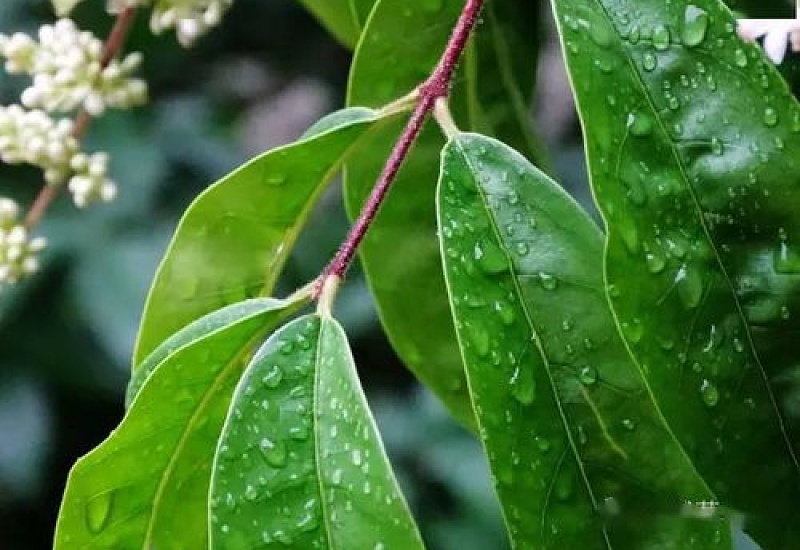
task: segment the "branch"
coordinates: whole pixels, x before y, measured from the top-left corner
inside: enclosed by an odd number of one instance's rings
[[[116,16],[115,22],[106,40],[101,61],[101,68],[106,68],[109,64],[120,52],[129,33],[136,14],[136,7],[127,7]],[[38,194],[27,214],[24,221],[24,225],[29,230],[38,224],[58,194],[61,185],[46,184]],[[91,114],[81,109],[76,116],[72,134],[77,140],[81,140],[88,128],[92,120]]]
[[[339,250],[318,280],[313,297],[318,298],[327,279],[331,277],[343,278],[352,263],[355,253],[366,234],[409,152],[422,130],[424,123],[431,114],[438,100],[448,96],[457,64],[476,25],[479,14],[486,0],[468,0],[453,31],[446,47],[435,69],[426,81],[419,86],[417,104],[406,126],[395,145],[366,203]]]

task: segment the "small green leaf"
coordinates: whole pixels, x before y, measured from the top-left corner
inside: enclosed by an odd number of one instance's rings
[[[253,548],[388,549],[422,549],[422,544],[415,525],[393,475],[362,390],[344,331],[336,321],[314,315],[297,319],[272,335],[252,360],[238,386],[219,443],[213,471],[210,497],[211,548],[215,550],[248,550]]]
[[[84,0],[51,0],[53,7],[55,12],[58,17],[64,17],[70,14],[77,5]]]
[[[730,548],[729,527],[726,517],[700,521],[684,515],[696,504],[716,501],[715,495],[700,476],[665,421],[642,372],[632,363],[618,334],[604,292],[601,267],[603,236],[597,227],[567,194],[516,152],[496,140],[474,134],[460,134],[443,151],[438,203],[441,240],[451,303],[474,405],[514,548],[655,548],[666,541],[674,548]]]
[[[198,197],[184,215],[156,275],[146,303],[134,356],[134,368],[169,336],[189,323],[212,311],[247,298],[270,294],[283,265],[309,212],[326,184],[339,168],[346,155],[357,147],[359,142],[380,115],[370,109],[352,108],[330,115],[315,125],[304,139],[261,155],[216,183]]]
[[[746,532],[764,548],[790,548],[800,540],[800,515],[795,504],[800,500],[800,421],[780,381],[796,368],[800,302],[800,266],[796,252],[800,237],[800,192],[800,107],[773,66],[756,45],[738,39],[732,14],[718,1],[664,2],[660,0],[559,0],[553,3],[584,128],[593,188],[608,227],[605,268],[611,302],[628,347],[645,372],[669,424],[723,504],[747,514]]]
[[[173,549],[204,548],[207,543],[207,496],[214,451],[234,389],[251,352],[267,332],[305,303],[268,299],[258,299],[214,314],[190,327],[174,340],[180,347],[159,350],[158,365],[138,392],[120,426],[99,446],[76,463],[69,475],[56,530],[55,548],[66,550],[77,548]]]

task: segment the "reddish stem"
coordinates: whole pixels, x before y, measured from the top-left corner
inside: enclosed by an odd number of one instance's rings
[[[354,255],[365,236],[410,150],[421,132],[425,122],[432,112],[437,100],[448,96],[455,70],[469,38],[476,24],[485,0],[467,0],[440,60],[430,76],[418,89],[418,100],[406,126],[395,145],[368,199],[342,245],[319,279],[314,294],[317,298],[322,289],[324,280],[332,276],[343,278],[352,263]]]
[[[136,12],[136,7],[127,7],[116,16],[115,22],[106,40],[101,61],[101,67],[105,69],[121,50],[128,35],[135,18]],[[39,223],[58,194],[61,186],[47,184],[40,191],[27,213],[24,222],[25,227],[30,230]],[[72,134],[78,140],[82,139],[91,122],[92,118],[84,109],[77,113],[74,123]]]

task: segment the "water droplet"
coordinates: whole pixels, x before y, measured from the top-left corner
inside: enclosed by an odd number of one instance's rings
[[[87,526],[90,532],[97,534],[103,530],[107,524],[110,517],[114,495],[114,490],[109,490],[94,496],[87,501],[85,513]]]
[[[764,124],[769,127],[773,127],[777,125],[778,121],[778,114],[776,110],[771,107],[765,108],[763,119]]]
[[[540,452],[544,453],[548,452],[551,448],[551,444],[549,440],[545,438],[537,436],[535,439],[536,445]]]
[[[473,251],[473,257],[478,263],[481,269],[485,272],[491,274],[503,273],[509,269],[508,260],[504,253],[492,239],[485,239],[475,244]]]
[[[580,370],[579,375],[579,379],[583,385],[592,385],[596,383],[598,379],[598,375],[597,370],[593,367],[589,366],[585,366]]]
[[[657,59],[655,55],[649,52],[645,53],[642,59],[642,65],[644,69],[649,72],[655,70],[657,66]]]
[[[652,37],[653,46],[658,50],[662,51],[668,49],[670,45],[670,32],[667,27],[662,25],[657,27],[654,31]]]
[[[280,368],[277,364],[271,366],[269,371],[263,376],[262,381],[263,384],[270,388],[276,388],[280,383],[282,379],[283,374]]]
[[[702,43],[705,38],[709,25],[709,17],[706,11],[694,5],[688,5],[685,10],[684,15],[684,22],[682,32],[682,40],[685,45],[689,47],[693,47]]]
[[[258,496],[258,492],[257,488],[253,485],[248,484],[245,489],[244,496],[245,499],[252,502],[256,500]]]
[[[553,276],[544,272],[539,272],[539,278],[542,285],[544,289],[549,290],[555,290],[558,285],[558,280]]]
[[[666,259],[663,254],[659,251],[647,251],[645,257],[647,267],[650,272],[654,274],[662,272],[664,270],[666,263]]]
[[[703,292],[703,282],[699,269],[688,269],[685,264],[677,271],[674,281],[677,287],[678,294],[684,307],[688,309],[693,309],[697,307],[701,300]]]
[[[636,423],[632,420],[627,418],[622,420],[622,424],[624,428],[630,431],[633,431],[636,427]]]
[[[745,52],[741,49],[737,49],[734,53],[735,62],[738,67],[743,68],[747,67],[748,61],[747,56]]]
[[[535,382],[530,365],[524,364],[516,367],[510,382],[512,396],[518,401],[524,405],[530,405],[535,399]]]
[[[287,450],[284,444],[279,441],[275,442],[268,438],[263,438],[259,444],[259,448],[266,462],[271,466],[277,468],[281,468],[285,466],[287,462]]]
[[[470,322],[465,322],[464,327],[467,333],[468,339],[472,345],[476,354],[480,357],[484,357],[489,354],[490,342],[490,337],[488,332],[482,327]]]
[[[627,339],[631,342],[635,344],[639,342],[643,335],[643,327],[640,320],[635,317],[632,321],[628,322],[623,322],[621,326],[623,333]]]
[[[627,126],[631,134],[638,137],[648,136],[652,132],[653,126],[653,121],[651,117],[643,113],[636,114],[630,113],[627,120]]]
[[[518,242],[515,246],[515,250],[519,256],[525,256],[529,253],[530,249],[529,245],[527,243],[523,242]]]
[[[702,382],[700,390],[703,401],[706,405],[710,407],[714,407],[718,403],[719,399],[719,392],[715,385],[706,379]]]
[[[351,451],[351,458],[353,465],[357,467],[362,465],[362,454],[360,449],[355,449]]]
[[[716,137],[712,137],[710,145],[712,153],[720,157],[724,152],[724,144],[720,139]]]
[[[499,300],[494,302],[493,306],[494,310],[498,313],[503,323],[508,326],[513,324],[515,316],[513,307],[507,303]]]

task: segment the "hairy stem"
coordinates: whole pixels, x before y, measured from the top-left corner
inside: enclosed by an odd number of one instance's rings
[[[120,52],[129,33],[137,12],[135,7],[127,7],[116,16],[115,22],[105,42],[100,67],[105,68]],[[41,190],[34,201],[25,218],[24,224],[29,230],[39,223],[58,194],[61,185],[46,184]],[[78,140],[82,139],[92,120],[91,115],[84,110],[80,110],[75,118],[72,134]]]
[[[366,234],[409,152],[421,132],[425,122],[432,112],[438,100],[446,98],[449,92],[456,67],[476,23],[485,0],[467,0],[440,60],[428,79],[417,88],[417,102],[406,126],[395,145],[366,203],[339,250],[323,272],[318,282],[315,297],[319,296],[325,281],[330,277],[343,278],[352,263],[355,253]]]

